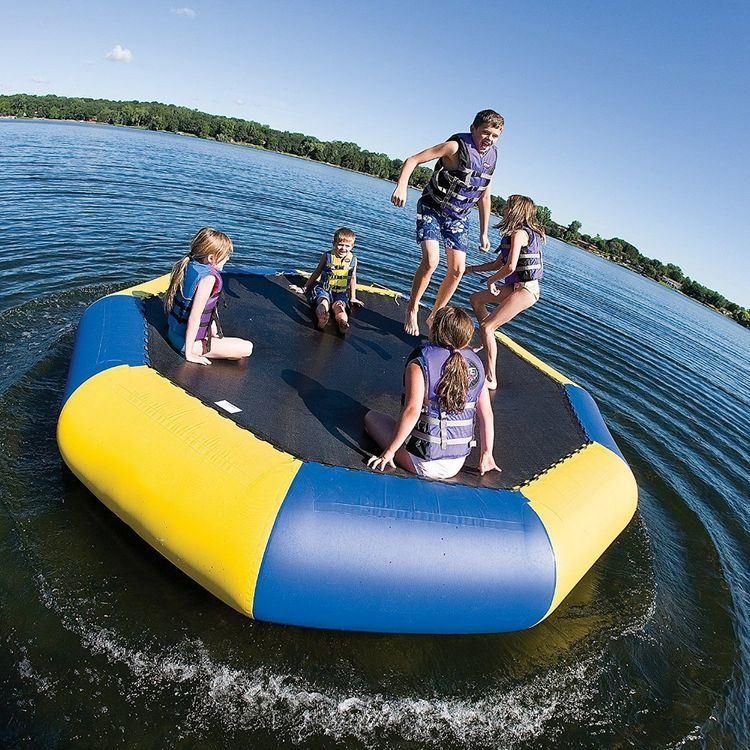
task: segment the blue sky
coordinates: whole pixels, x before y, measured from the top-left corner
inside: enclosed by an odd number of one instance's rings
[[[169,102],[249,119],[323,138],[353,141],[366,148],[402,158],[465,128],[477,110],[491,106],[507,118],[494,194],[525,193],[550,209],[560,223],[579,218],[585,233],[624,237],[649,256],[679,264],[688,275],[745,306],[750,306],[750,262],[742,217],[748,215],[748,123],[750,119],[750,5],[744,2],[546,2],[337,2],[143,2],[0,2],[3,38],[0,48],[0,92],[44,93]]]

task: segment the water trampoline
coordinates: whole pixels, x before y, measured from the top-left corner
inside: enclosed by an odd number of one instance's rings
[[[357,293],[367,306],[355,316],[348,336],[315,330],[307,303],[288,289],[299,277],[265,268],[224,273],[227,307],[221,313],[225,331],[252,339],[254,355],[245,363],[215,361],[210,367],[188,364],[167,344],[161,298],[169,280],[166,276],[98,300],[87,309],[79,324],[58,429],[58,442],[64,461],[89,490],[154,548],[201,585],[238,611],[259,620],[309,627],[399,633],[473,633],[514,631],[531,627],[549,616],[633,517],[638,497],[634,478],[590,395],[503,335],[498,335],[501,388],[493,397],[496,432],[495,455],[504,472],[479,477],[474,454],[454,480],[429,481],[398,471],[386,475],[368,470],[365,459],[377,449],[363,431],[363,417],[368,409],[397,413],[404,361],[418,341],[402,332],[403,307],[397,294],[365,285]]]

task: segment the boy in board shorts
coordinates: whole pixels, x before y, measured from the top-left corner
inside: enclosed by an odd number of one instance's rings
[[[495,144],[504,127],[503,117],[493,110],[483,110],[476,114],[469,132],[456,134],[443,142],[407,158],[402,167],[391,201],[397,207],[405,206],[409,178],[417,166],[438,159],[432,176],[417,205],[417,242],[421,245],[422,258],[414,277],[404,323],[406,334],[419,335],[417,313],[419,303],[439,262],[439,242],[442,238],[446,250],[447,272],[440,286],[435,304],[427,320],[430,326],[437,310],[445,306],[453,295],[464,272],[468,241],[466,225],[472,208],[478,205],[480,224],[480,249],[485,253],[490,247],[488,231],[491,208],[491,180],[497,161],[497,150]]]

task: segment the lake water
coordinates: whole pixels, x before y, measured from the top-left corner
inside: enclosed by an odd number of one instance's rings
[[[510,336],[593,393],[641,488],[639,514],[550,619],[529,632],[493,636],[445,637],[386,636],[305,630],[249,621],[220,603],[163,560],[87,492],[63,467],[54,432],[76,325],[85,307],[104,294],[166,272],[198,227],[212,223],[234,237],[237,264],[312,268],[337,225],[357,230],[360,276],[406,292],[418,257],[413,235],[416,192],[402,211],[389,205],[391,183],[271,153],[172,135],[76,123],[0,122],[0,570],[0,746],[46,748],[220,748],[331,747],[456,748],[747,747],[750,743],[750,447],[750,332],[682,296],[595,256],[550,240],[541,302],[507,326]],[[457,298],[463,304],[480,281],[465,279]]]

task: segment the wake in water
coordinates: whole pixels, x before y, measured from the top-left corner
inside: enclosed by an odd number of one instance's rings
[[[37,578],[43,603],[58,614],[65,627],[78,635],[85,650],[95,656],[103,656],[113,668],[125,666],[131,675],[130,700],[136,701],[145,694],[190,696],[190,711],[180,724],[176,741],[207,734],[218,724],[227,733],[266,729],[296,744],[323,737],[347,744],[353,739],[371,748],[385,741],[396,744],[405,742],[438,747],[518,747],[542,738],[552,743],[567,723],[604,728],[615,709],[613,697],[602,695],[601,679],[609,658],[605,649],[583,654],[570,665],[542,671],[521,684],[486,691],[479,697],[401,696],[348,690],[340,686],[312,683],[296,675],[275,671],[269,664],[248,670],[216,660],[201,639],[186,639],[167,650],[154,643],[142,643],[136,648],[114,630],[91,623],[84,614],[88,602],[60,602],[42,575]],[[27,656],[23,656],[23,667],[41,690],[49,691],[50,679],[34,673]],[[643,626],[633,624],[629,630],[638,630]]]

